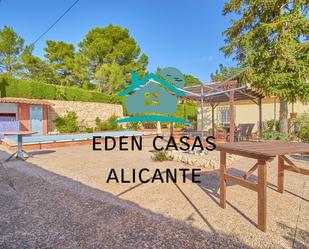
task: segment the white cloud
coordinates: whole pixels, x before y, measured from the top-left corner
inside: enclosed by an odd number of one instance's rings
[[[214,56],[210,55],[208,56],[204,56],[202,57],[202,61],[215,61],[217,58]]]

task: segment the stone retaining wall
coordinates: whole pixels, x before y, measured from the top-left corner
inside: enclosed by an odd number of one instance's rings
[[[191,166],[205,168],[214,169],[218,169],[220,168],[219,163],[219,161],[212,157],[212,158],[206,154],[206,155],[199,154],[195,152],[192,154],[187,153],[175,150],[169,150],[171,151],[167,151],[167,156],[171,157],[174,161],[183,162],[181,163],[187,164]],[[235,155],[228,154],[227,157],[227,162],[231,162],[239,158],[239,156]],[[210,153],[212,152],[207,152]]]
[[[98,116],[102,121],[107,120],[110,116],[114,114],[120,118],[124,117],[123,116],[123,110],[121,105],[117,104],[111,104],[91,102],[70,101],[50,100],[48,101],[53,105],[49,107],[48,116],[48,131],[54,131],[55,129],[54,121],[57,117],[66,115],[69,112],[73,111],[77,114],[78,122],[82,125],[86,127],[95,127],[95,120]]]

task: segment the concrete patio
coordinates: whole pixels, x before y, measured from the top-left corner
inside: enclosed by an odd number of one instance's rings
[[[149,140],[149,146],[144,146],[143,151],[92,151],[92,147],[87,145],[53,149],[33,152],[33,157],[24,162],[16,161],[5,163],[0,173],[0,248],[30,248],[34,247],[81,248],[228,248],[307,248],[309,244],[309,177],[288,172],[285,177],[285,191],[282,195],[276,191],[277,171],[276,160],[270,163],[267,180],[268,184],[267,194],[268,202],[268,230],[265,234],[256,228],[257,212],[257,196],[251,191],[236,185],[229,184],[227,190],[228,207],[224,210],[219,207],[219,169],[202,169],[202,181],[199,185],[188,181],[184,183],[150,183],[146,184],[130,183],[105,183],[111,168],[125,168],[128,175],[131,169],[154,168],[179,168],[190,167],[179,162],[170,161],[164,162],[152,162],[151,157],[151,148]],[[239,158],[232,161],[233,165],[229,165],[229,172],[241,176],[252,164],[249,159]],[[298,165],[309,166],[308,158],[303,158],[291,157]],[[219,161],[219,152],[211,152],[208,157]],[[8,154],[1,150],[2,162]]]

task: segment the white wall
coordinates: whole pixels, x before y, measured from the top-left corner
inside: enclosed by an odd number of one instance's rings
[[[13,113],[17,114],[17,104],[11,103],[0,103],[0,113]]]
[[[256,131],[258,128],[259,112],[258,105],[257,105],[250,101],[235,101],[235,121],[236,125],[243,123],[254,123],[255,125],[253,130]],[[262,100],[262,121],[266,121],[274,118],[274,112],[275,108],[274,99],[270,98],[266,98]],[[211,108],[208,104],[204,108],[204,130],[208,131],[207,130],[211,128]],[[299,102],[294,104],[294,112],[298,112],[296,113],[300,114],[305,112],[309,112],[309,104],[303,104]],[[201,113],[199,107],[199,113],[197,118],[198,120],[198,128],[201,129]],[[276,119],[279,120],[279,112],[280,108],[277,100],[276,107]],[[218,124],[218,119],[217,121],[218,113],[218,107],[215,110],[215,124]],[[218,106],[220,107],[229,107],[229,103],[223,103]],[[289,115],[292,111],[292,104],[288,104],[288,109]]]

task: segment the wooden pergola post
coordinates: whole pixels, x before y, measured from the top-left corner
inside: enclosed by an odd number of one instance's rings
[[[262,99],[260,96],[258,99],[259,115],[259,136],[261,139],[262,131]]]
[[[214,115],[214,111],[215,107],[213,103],[212,102],[211,107],[212,111],[211,109],[212,113],[212,136],[216,135],[215,134],[215,124]]]
[[[201,108],[201,137],[203,142],[204,138],[204,91],[203,84],[201,84],[201,98],[200,100],[201,106],[200,110]]]
[[[230,121],[230,142],[234,142],[235,127],[234,112],[234,95],[235,91],[231,91],[229,95],[229,105]]]

